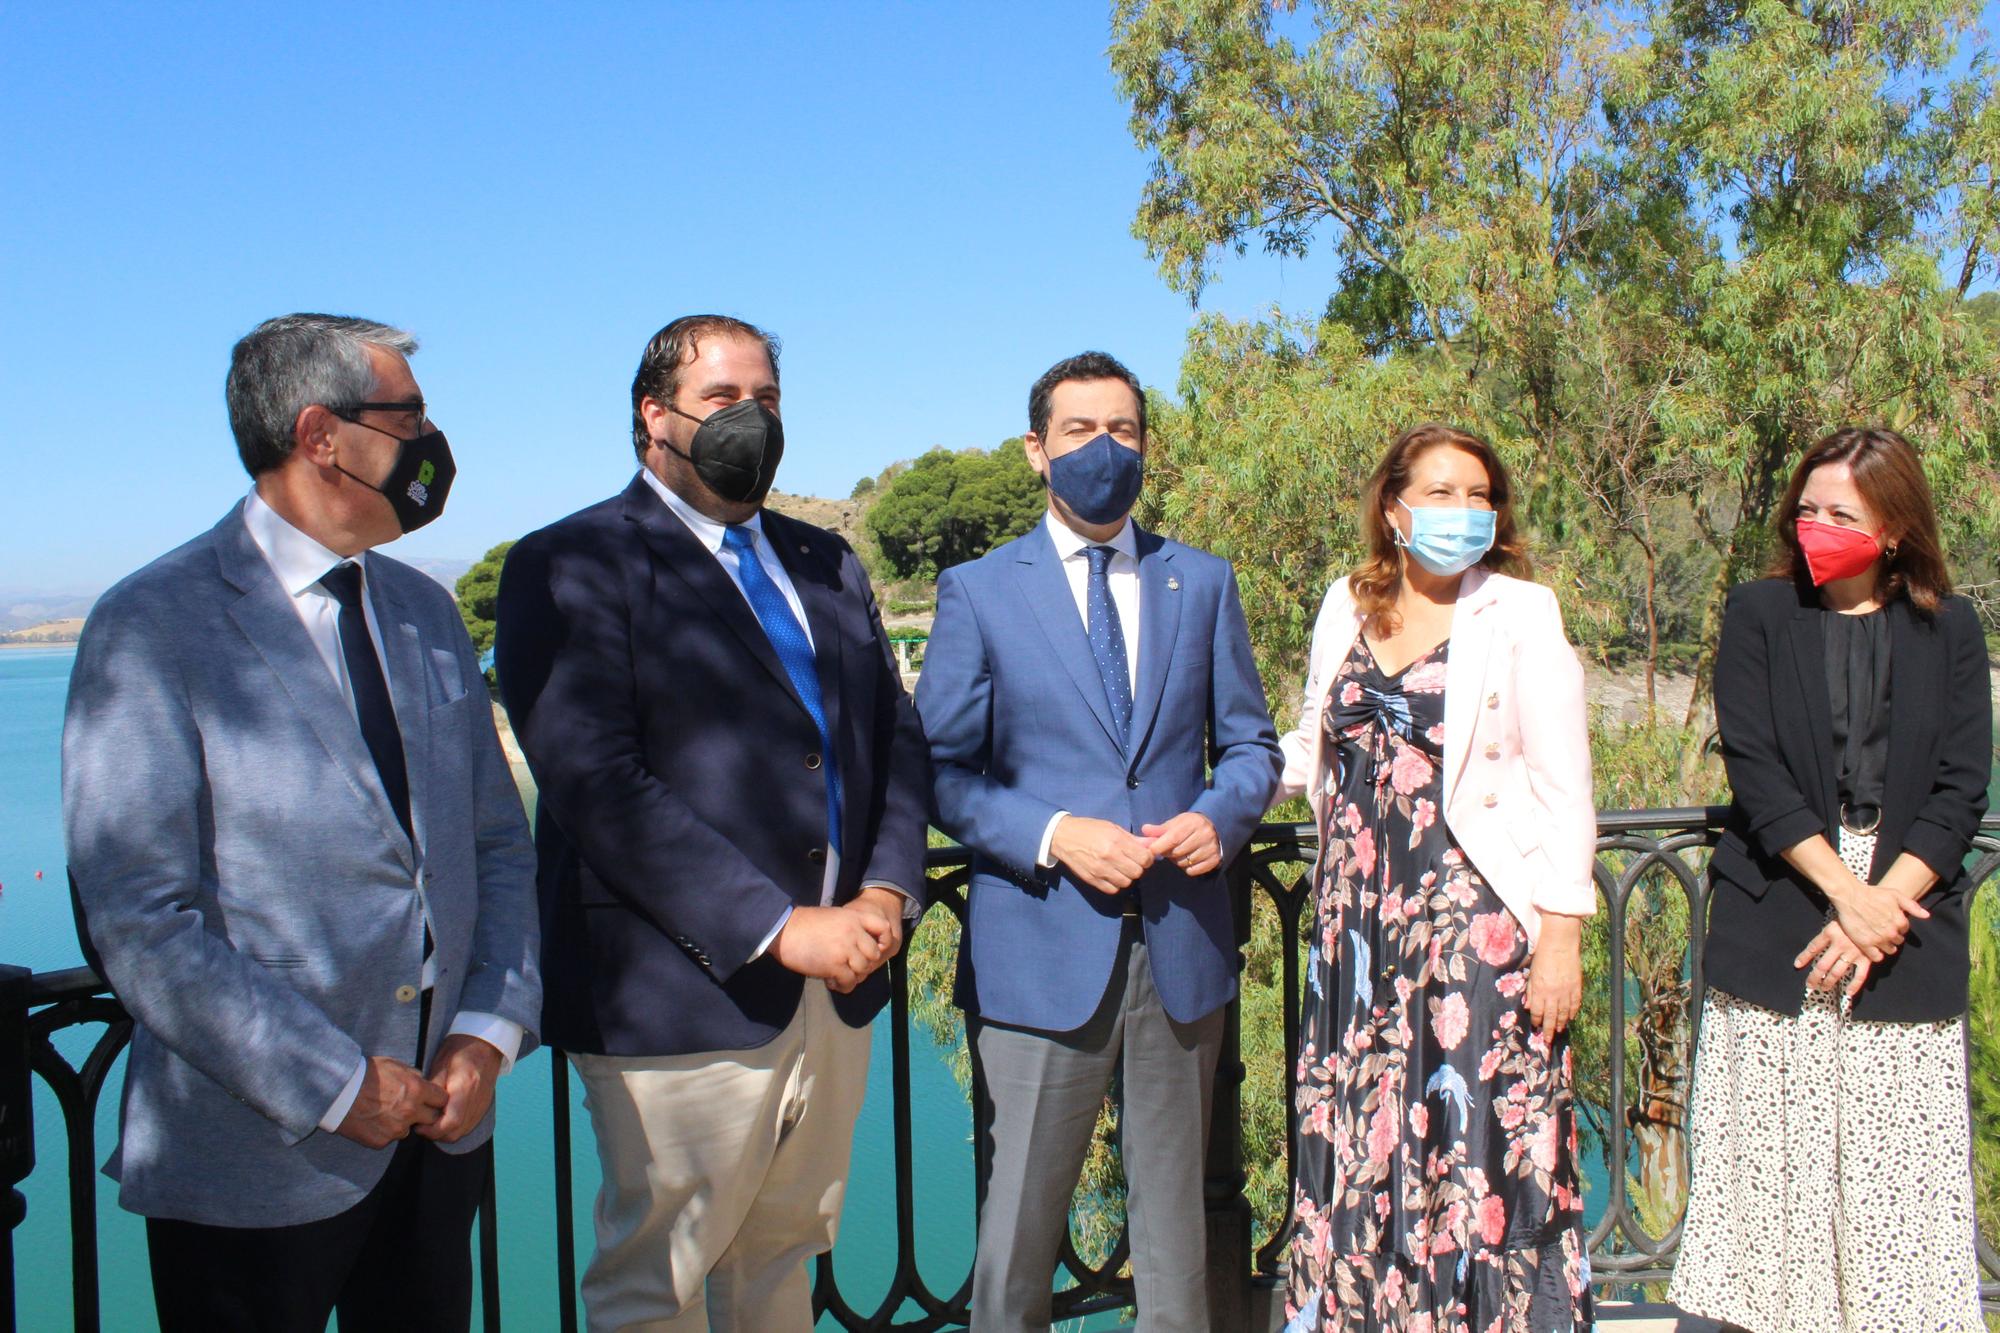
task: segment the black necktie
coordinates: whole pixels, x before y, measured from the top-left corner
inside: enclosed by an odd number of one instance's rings
[[[363,607],[362,571],[356,562],[341,562],[319,580],[339,603],[338,632],[361,731],[401,828],[414,844],[406,767],[401,738],[379,656],[368,630]],[[430,1016],[431,987],[425,984],[419,1016],[419,1043],[417,1065],[421,1069]],[[424,922],[423,959],[427,965],[435,947],[427,909]]]
[[[410,803],[404,752],[383,669],[367,627],[362,601],[362,572],[358,564],[344,561],[322,576],[320,584],[339,601],[338,633],[361,732],[405,836],[411,835]]]

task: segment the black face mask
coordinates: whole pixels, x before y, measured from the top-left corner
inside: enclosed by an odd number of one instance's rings
[[[373,484],[335,463],[336,470],[385,496],[396,516],[402,532],[407,534],[431,522],[441,514],[457,470],[445,434],[435,429],[408,440],[364,422],[353,422],[397,440],[399,447],[396,461],[381,485]]]
[[[719,498],[734,503],[761,504],[771,487],[784,450],[783,428],[779,418],[755,399],[743,399],[700,419],[671,406],[667,410],[699,424],[686,451],[663,439],[657,443],[688,460],[699,477]]]

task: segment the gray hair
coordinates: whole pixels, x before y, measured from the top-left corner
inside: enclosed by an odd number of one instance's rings
[[[339,409],[368,400],[376,391],[376,377],[366,349],[374,346],[407,358],[417,350],[418,340],[406,331],[366,319],[301,312],[264,321],[235,345],[225,389],[230,423],[243,464],[253,478],[281,466],[293,453],[295,424],[300,412],[313,404]]]

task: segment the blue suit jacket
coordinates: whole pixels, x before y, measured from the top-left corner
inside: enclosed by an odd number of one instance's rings
[[[293,605],[245,526],[240,504],[210,531],[117,584],[91,610],[72,671],[64,736],[64,817],[70,867],[106,977],[136,1020],[123,1096],[120,1143],[106,1171],[120,1179],[122,1205],[137,1213],[231,1227],[279,1227],[330,1217],[362,1200],[393,1156],[317,1128],[364,1053],[410,1061],[434,1049],[461,1008],[522,1023],[532,1050],[540,1005],[531,847],[519,797],[495,732],[490,699],[456,605],[429,577],[378,553],[367,556],[367,578],[407,765],[414,842],[404,835],[351,711]],[[426,901],[438,962],[429,1033],[418,1031]],[[470,1152],[492,1133],[488,1119],[446,1152]]]
[[[717,560],[637,475],[623,493],[523,538],[509,553],[499,590],[495,660],[504,701],[540,790],[537,823],[546,992],[543,1037],[566,1050],[630,1057],[753,1048],[771,1040],[793,1017],[803,979],[756,950],[787,907],[819,904],[824,877],[827,807],[820,734],[746,600]],[[866,880],[890,883],[922,899],[927,766],[923,742],[859,560],[839,536],[765,510],[763,529],[797,589],[810,625],[828,726],[835,741],[843,786],[843,854],[835,902],[851,900]],[[865,1024],[888,997],[880,970],[834,1006],[851,1025]]]
[[[1044,830],[1057,811],[1109,820],[1133,831],[1192,809],[1213,821],[1228,863],[1254,832],[1279,777],[1281,754],[1252,656],[1232,569],[1220,558],[1139,530],[1140,640],[1129,751],[1114,738],[1111,714],[1071,589],[1044,524],[1032,532],[944,575],[916,699],[932,751],[935,822],[974,852],[965,942],[960,949],[957,999],[970,1015],[1047,1031],[1070,1031],[1087,1022],[1108,988],[1121,930],[1119,902],[1035,862]],[[1224,876],[1190,878],[1170,863],[1158,863],[1136,885],[1156,984],[1169,1015],[1185,1022],[1208,1014],[1234,997],[1239,963]]]

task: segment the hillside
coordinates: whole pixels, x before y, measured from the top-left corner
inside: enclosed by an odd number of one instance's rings
[[[75,642],[80,635],[84,622],[81,617],[51,620],[9,631],[0,634],[0,646],[22,646],[66,644]]]
[[[861,499],[833,500],[818,497],[794,495],[774,490],[767,496],[767,506],[787,516],[837,533],[859,551],[862,547],[861,523],[866,509]]]

